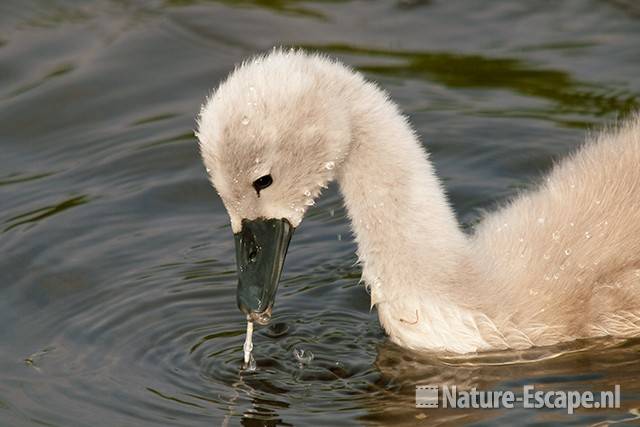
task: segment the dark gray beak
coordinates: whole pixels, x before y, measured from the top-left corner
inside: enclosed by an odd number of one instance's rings
[[[253,320],[265,325],[269,321],[280,277],[289,243],[295,229],[291,225],[287,219],[270,219],[258,218],[254,220],[242,220],[242,230],[235,234],[236,254],[238,274],[237,299],[238,307]]]

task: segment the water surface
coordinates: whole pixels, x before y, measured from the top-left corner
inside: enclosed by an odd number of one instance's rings
[[[310,211],[292,241],[271,327],[260,328],[255,335],[256,373],[240,371],[245,324],[235,302],[235,265],[232,234],[222,205],[207,181],[193,136],[194,118],[206,94],[242,59],[277,45],[300,46],[337,56],[383,86],[409,116],[433,158],[462,223],[470,228],[482,212],[529,186],[559,158],[579,146],[587,131],[614,120],[640,106],[640,7],[631,0],[509,1],[250,1],[139,1],[5,0],[0,9],[0,325],[0,425],[23,426],[388,425],[430,425],[438,422],[587,424],[635,417],[631,412],[640,407],[640,341],[599,340],[515,353],[486,355],[479,358],[446,358],[404,351],[386,340],[362,284],[346,215],[335,186]],[[617,410],[584,410],[571,417],[561,410],[419,410],[414,407],[414,386],[429,383],[517,390],[529,382],[548,389],[602,390],[622,384],[623,406]],[[301,366],[293,356],[295,348],[313,352],[314,360]]]

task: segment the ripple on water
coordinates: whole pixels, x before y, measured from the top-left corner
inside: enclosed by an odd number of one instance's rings
[[[88,203],[90,197],[83,195],[67,199],[58,203],[35,209],[28,212],[22,213],[9,218],[5,222],[6,225],[3,231],[6,232],[14,228],[24,225],[38,222],[52,216],[78,206]]]

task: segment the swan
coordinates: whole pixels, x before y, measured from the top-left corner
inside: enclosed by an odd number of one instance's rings
[[[240,64],[205,101],[197,119],[196,135],[207,172],[228,213],[235,240],[238,272],[237,303],[250,320],[268,323],[290,238],[308,209],[330,181],[337,180],[350,220],[362,269],[362,279],[370,292],[372,309],[375,305],[381,325],[392,341],[408,349],[458,353],[525,348],[599,336],[633,337],[640,335],[640,115],[589,139],[577,152],[557,164],[536,190],[520,194],[496,212],[487,214],[470,235],[461,230],[427,153],[409,123],[384,91],[355,71],[324,55],[277,49]]]

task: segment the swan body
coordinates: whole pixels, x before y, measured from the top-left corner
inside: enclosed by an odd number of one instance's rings
[[[206,101],[199,116],[197,132],[204,164],[229,214],[233,233],[242,233],[243,223],[260,218],[283,218],[295,228],[300,224],[305,212],[329,181],[338,180],[358,246],[358,256],[363,268],[362,276],[383,327],[394,342],[408,348],[462,353],[553,344],[559,342],[606,335],[629,337],[640,335],[640,116],[590,139],[581,149],[557,165],[536,191],[521,194],[495,213],[488,214],[470,236],[461,231],[429,158],[410,125],[383,91],[354,71],[325,57],[296,51],[275,51],[241,64]],[[255,180],[267,175],[274,181],[268,187],[256,191]]]

